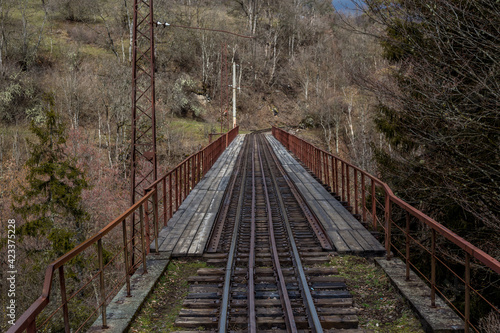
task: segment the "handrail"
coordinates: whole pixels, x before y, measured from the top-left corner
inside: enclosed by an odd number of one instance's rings
[[[161,193],[162,197],[157,199],[156,209],[159,209],[158,205],[163,207],[162,217],[165,227],[169,220],[177,210],[182,202],[194,187],[208,171],[212,166],[220,155],[239,133],[239,126],[237,126],[214,141],[198,152],[188,157],[181,162],[172,170],[156,180],[146,190],[156,189],[157,193]],[[182,181],[185,186],[177,186]]]
[[[340,158],[301,139],[296,136],[276,127],[272,127],[272,134],[279,141],[309,168],[319,179],[323,184],[327,185],[342,202],[361,220],[366,221],[370,214],[373,228],[382,227],[385,232],[385,246],[388,260],[391,258],[391,245],[398,253],[402,253],[392,241],[393,237],[391,230],[392,223],[406,235],[406,248],[404,258],[406,262],[406,276],[409,280],[410,258],[410,243],[412,238],[409,234],[410,219],[412,216],[432,230],[431,245],[432,262],[430,283],[431,287],[431,306],[435,305],[435,291],[441,292],[436,288],[436,260],[439,260],[436,253],[436,232],[466,252],[465,260],[465,313],[459,312],[466,322],[466,332],[470,327],[478,331],[470,322],[470,298],[471,292],[475,292],[478,296],[487,302],[496,313],[500,314],[499,308],[489,302],[472,287],[467,277],[470,279],[470,259],[473,258],[494,272],[500,275],[500,262],[416,208],[396,196],[387,184],[376,177]],[[406,230],[404,230],[392,220],[394,204],[406,212]],[[376,186],[382,189],[384,199],[383,204],[377,205],[377,194],[375,190]],[[381,207],[384,218],[384,224],[381,224],[377,216],[377,207]],[[367,199],[371,196],[371,202]]]
[[[134,212],[152,196],[154,192],[150,192],[142,198],[117,218],[111,222],[90,238],[54,261],[47,267],[41,296],[28,308],[7,332],[10,333],[21,332],[26,329],[30,330],[36,318],[43,310],[50,300],[50,293],[52,289],[52,281],[56,270],[104,237],[107,234],[117,225],[122,222]]]
[[[384,191],[391,201],[397,204],[402,208],[414,214],[414,216],[429,226],[437,231],[443,236],[467,252],[482,263],[496,272],[500,274],[500,262],[458,235],[430,217],[424,213],[409,204],[395,195],[392,190],[387,184],[376,177],[359,168],[339,157],[335,156],[320,148],[308,143],[318,151],[331,156],[368,177],[373,180],[384,189]],[[273,131],[281,131],[300,140],[307,143],[306,141],[299,138],[278,128],[273,127]]]
[[[63,313],[64,327],[65,332],[71,332],[68,310],[69,300],[66,300],[64,265],[92,246],[97,245],[98,253],[99,269],[94,277],[100,276],[100,301],[96,311],[101,307],[101,315],[103,322],[103,327],[106,327],[106,300],[110,297],[105,291],[102,239],[118,226],[122,224],[123,248],[123,255],[125,268],[124,272],[128,296],[132,295],[129,274],[134,270],[128,259],[128,251],[130,243],[137,240],[127,239],[126,219],[135,213],[139,212],[140,230],[139,241],[143,250],[142,259],[137,264],[142,264],[144,272],[148,271],[145,256],[151,243],[151,238],[149,233],[150,223],[149,215],[151,211],[148,207],[148,203],[152,202],[153,216],[152,221],[155,232],[153,237],[157,241],[158,223],[158,205],[164,205],[164,226],[173,214],[191,190],[213,165],[217,159],[238,134],[240,128],[236,127],[198,152],[190,156],[145,189],[145,195],[118,217],[92,236],[47,266],[46,272],[41,296],[18,318],[14,325],[8,329],[7,333],[16,333],[26,331],[37,332],[36,319],[49,303],[56,271],[59,271],[59,282],[61,286],[61,305],[50,315],[52,316],[61,309]],[[158,184],[163,184],[162,194],[160,198]],[[168,191],[166,183],[167,177],[170,181]],[[95,278],[91,278],[84,286],[91,282]],[[158,250],[156,241],[156,252]],[[171,197],[175,195],[175,200]],[[83,324],[77,330],[81,329]]]

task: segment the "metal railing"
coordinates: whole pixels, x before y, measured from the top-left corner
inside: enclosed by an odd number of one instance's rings
[[[8,333],[24,332],[53,331],[78,332],[86,329],[100,313],[103,328],[107,327],[106,312],[107,306],[123,285],[126,285],[127,296],[132,296],[133,290],[129,278],[136,268],[142,268],[143,272],[147,272],[146,256],[153,238],[155,249],[158,254],[158,243],[157,238],[159,226],[161,222],[165,225],[179,207],[188,194],[213,165],[217,159],[238,134],[238,128],[234,128],[200,151],[188,157],[176,167],[158,180],[145,190],[145,195],[126,211],[94,235],[50,264],[46,270],[42,294],[18,319],[9,329]],[[137,212],[141,231],[132,238],[131,233],[127,228],[127,219]],[[141,247],[141,255],[132,268],[131,251],[133,242]]]
[[[461,317],[465,323],[465,332],[474,331],[479,332],[479,318],[470,317],[472,313],[485,313],[485,309],[491,313],[500,314],[498,298],[488,299],[492,295],[487,295],[488,285],[500,281],[500,263],[495,259],[422,212],[394,195],[387,184],[357,167],[279,128],[273,127],[272,134],[308,168],[323,184],[328,186],[336,197],[345,204],[359,220],[370,223],[373,228],[383,230],[387,259],[391,258],[391,250],[404,259],[406,266],[406,280],[410,279],[410,268],[416,271],[431,287],[430,306],[435,307],[436,293],[440,294]],[[485,281],[475,281],[481,287],[473,288],[474,282],[471,277],[472,265],[475,271],[480,271]],[[446,279],[451,279],[457,284],[462,282],[464,289],[456,287],[450,288]],[[421,256],[422,252],[429,256]]]
[[[163,220],[163,225],[166,226],[168,221],[173,215],[183,201],[199,181],[205,175],[225,149],[236,137],[240,131],[238,126],[218,138],[202,150],[188,157],[172,170],[157,180],[146,189],[146,191],[154,190],[160,196],[154,199],[157,203],[157,208],[161,210],[161,216],[160,220]],[[148,210],[148,216],[154,213],[152,210]]]

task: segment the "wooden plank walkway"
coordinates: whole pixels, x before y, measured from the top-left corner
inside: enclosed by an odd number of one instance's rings
[[[239,135],[220,157],[204,177],[191,192],[165,227],[159,232],[159,252],[169,252],[173,257],[188,256],[202,256],[218,211],[221,205],[224,193],[230,178],[244,139],[244,135]],[[291,179],[295,184],[313,212],[323,225],[337,252],[369,256],[377,256],[385,253],[384,247],[346,210],[342,204],[329,194],[286,150],[271,134],[266,136]],[[153,245],[150,251],[154,251]]]
[[[238,135],[226,150],[221,155],[213,166],[191,192],[168,222],[166,227],[162,228],[159,234],[159,252],[171,252],[171,256],[201,256],[203,253],[219,208],[222,202],[223,195],[230,178],[244,139],[244,135]],[[154,251],[153,245],[150,251]]]
[[[318,182],[295,160],[278,140],[274,138],[271,134],[267,134],[266,136],[281,163],[291,179],[295,184],[313,212],[323,225],[338,253],[347,253],[366,256],[377,256],[385,254],[385,249],[358,220]]]

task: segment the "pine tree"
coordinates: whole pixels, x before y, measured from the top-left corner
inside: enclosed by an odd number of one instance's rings
[[[89,188],[83,172],[76,167],[76,161],[65,153],[66,134],[64,125],[53,109],[53,99],[49,96],[46,100],[48,106],[44,111],[44,120],[40,125],[32,121],[30,128],[31,132],[36,136],[38,142],[28,142],[31,149],[30,156],[25,165],[29,170],[26,178],[27,186],[22,186],[20,194],[13,193],[14,201],[13,208],[15,212],[20,214],[26,222],[19,228],[18,235],[23,236],[30,236],[37,237],[46,235],[52,244],[52,250],[56,255],[60,255],[71,249],[77,244],[84,240],[84,224],[88,217],[81,204],[81,195],[83,190]]]

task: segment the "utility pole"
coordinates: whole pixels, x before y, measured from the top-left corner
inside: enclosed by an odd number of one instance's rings
[[[236,126],[236,64],[237,63],[233,62],[233,86],[232,84],[233,92],[233,128],[237,127]]]

